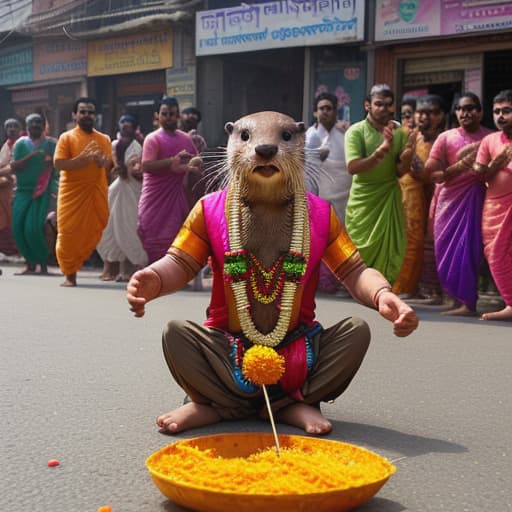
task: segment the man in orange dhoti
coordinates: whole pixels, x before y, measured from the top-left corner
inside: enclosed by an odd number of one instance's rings
[[[493,101],[493,116],[494,122],[499,131],[486,136],[480,144],[474,167],[475,171],[483,176],[488,185],[485,196],[482,217],[482,236],[484,247],[484,253],[489,265],[490,270],[497,287],[505,303],[503,310],[482,314],[482,320],[512,320],[512,164],[512,89],[502,91],[496,95]]]
[[[94,129],[96,106],[94,100],[87,98],[80,98],[75,102],[73,117],[77,123],[76,127],[62,134],[59,138],[55,152],[54,160],[55,168],[61,170],[57,206],[57,223],[58,229],[56,253],[59,265],[66,278],[62,285],[68,287],[76,286],[76,273],[98,244],[108,220],[108,188],[106,176],[112,165],[112,151],[110,138]]]

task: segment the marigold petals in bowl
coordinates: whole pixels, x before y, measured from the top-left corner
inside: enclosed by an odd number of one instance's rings
[[[202,512],[224,512],[232,509],[235,503],[237,512],[298,512],[302,511],[327,512],[342,512],[351,510],[363,504],[374,496],[397,469],[384,458],[366,449],[350,444],[324,439],[291,435],[279,435],[281,455],[277,456],[272,435],[265,433],[239,433],[207,436],[183,440],[167,446],[152,454],[145,463],[154,482],[163,494],[179,505]]]

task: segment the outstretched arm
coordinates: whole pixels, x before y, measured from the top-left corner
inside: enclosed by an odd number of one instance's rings
[[[354,297],[362,303],[370,307],[376,308],[381,316],[393,323],[394,334],[400,337],[409,336],[418,326],[419,322],[414,310],[391,291],[391,286],[382,274],[375,269],[366,267],[365,263],[357,265],[344,279],[343,283]]]
[[[190,274],[178,260],[171,255],[167,255],[149,266],[134,273],[127,285],[127,299],[130,305],[130,309],[136,317],[144,317],[146,304],[155,298],[175,292],[184,287],[190,279]]]

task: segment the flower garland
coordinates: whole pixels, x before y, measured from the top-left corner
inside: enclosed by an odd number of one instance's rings
[[[242,332],[254,344],[275,347],[284,339],[289,327],[297,287],[305,273],[307,260],[309,256],[309,220],[305,193],[297,192],[294,196],[293,225],[289,251],[283,258],[283,269],[285,276],[285,280],[281,297],[279,317],[273,330],[265,335],[256,328],[250,313],[250,304],[247,292],[247,281],[249,277],[249,271],[248,252],[242,247],[241,234],[240,188],[238,183],[234,183],[229,191],[227,213],[228,217],[229,249],[225,254],[224,265],[224,276],[226,281],[230,282],[233,293]]]

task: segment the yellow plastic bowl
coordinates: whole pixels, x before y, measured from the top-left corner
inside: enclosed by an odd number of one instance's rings
[[[177,481],[173,476],[172,471],[168,474],[161,473],[155,467],[162,456],[173,452],[180,446],[196,447],[200,450],[212,449],[222,458],[246,457],[259,451],[274,447],[274,439],[271,433],[236,433],[206,436],[183,440],[167,446],[153,453],[146,461],[146,465],[155,484],[164,495],[176,503],[193,510],[205,512],[225,512],[229,510],[240,512],[342,512],[351,510],[370,500],[397,469],[382,457],[366,449],[353,445],[336,441],[302,436],[278,435],[281,448],[294,447],[307,444],[308,450],[327,448],[358,453],[373,464],[383,463],[389,467],[378,480],[361,485],[347,488],[302,494],[254,494],[231,492],[204,486],[196,486]]]

